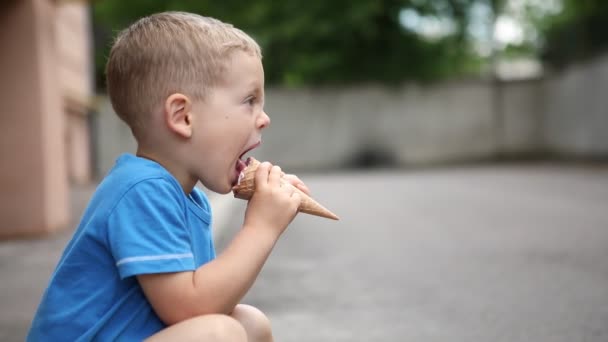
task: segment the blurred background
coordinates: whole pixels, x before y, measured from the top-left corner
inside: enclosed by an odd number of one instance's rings
[[[273,122],[256,154],[302,176],[317,195],[344,219],[337,224],[305,218],[294,223],[325,237],[323,243],[311,240],[315,263],[297,253],[305,237],[291,234],[268,266],[250,300],[268,310],[279,326],[280,341],[422,340],[502,341],[608,341],[608,216],[608,96],[608,2],[601,0],[501,0],[249,1],[6,0],[1,3],[0,58],[1,138],[0,199],[0,336],[4,340],[21,340],[55,263],[92,191],[120,153],[136,151],[130,131],[114,114],[105,93],[104,66],[114,35],[138,18],[160,11],[182,10],[214,17],[243,29],[261,44],[266,78],[266,110]],[[225,213],[215,224],[238,227],[242,208],[218,204]],[[537,261],[569,266],[546,278],[534,278],[540,271],[528,268]],[[476,288],[475,293],[458,291],[453,297],[437,295],[447,282],[459,280],[461,288]],[[345,293],[359,300],[341,302],[336,291],[318,292],[341,281],[350,284]],[[291,277],[316,275],[310,284],[299,282],[298,297],[289,297],[295,285],[281,276],[287,273]],[[498,261],[479,251],[481,244],[504,252]],[[436,279],[420,283],[410,298],[401,297],[414,279]],[[506,309],[513,302],[529,303],[530,307]],[[295,311],[285,302],[297,303],[308,310]],[[518,283],[520,295],[504,295]],[[386,276],[390,277],[379,288],[373,280]],[[319,305],[326,307],[323,319],[318,317]],[[479,305],[467,306],[466,296]],[[591,272],[582,281],[581,269]],[[360,271],[362,265],[376,271]]]

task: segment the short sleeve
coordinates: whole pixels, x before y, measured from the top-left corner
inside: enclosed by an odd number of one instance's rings
[[[110,248],[121,278],[142,274],[177,272],[194,270],[195,266],[191,243],[191,239],[185,217],[184,193],[178,187],[170,181],[162,178],[142,180],[130,188],[122,197],[110,213],[108,219],[108,236]]]

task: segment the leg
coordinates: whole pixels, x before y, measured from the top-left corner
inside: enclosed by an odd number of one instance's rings
[[[243,304],[238,304],[233,311],[231,315],[233,318],[240,322],[245,329],[249,342],[272,342],[273,340],[271,325],[269,320],[264,313],[263,313],[258,309],[252,306]]]
[[[227,342],[247,342],[247,334],[240,323],[229,316],[216,314],[195,317],[168,327],[147,339],[146,342],[173,341],[192,341]]]

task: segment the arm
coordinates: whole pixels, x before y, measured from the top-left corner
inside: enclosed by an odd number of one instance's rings
[[[147,298],[160,318],[167,324],[173,324],[198,315],[213,313],[229,314],[251,287],[279,237],[296,215],[300,200],[300,196],[289,187],[280,187],[281,169],[266,162],[261,164],[256,173],[256,192],[248,203],[243,227],[226,249],[214,260],[190,272],[139,275],[138,280]]]

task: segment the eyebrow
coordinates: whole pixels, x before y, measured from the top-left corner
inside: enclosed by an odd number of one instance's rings
[[[257,95],[260,95],[264,93],[263,88],[258,84],[257,84],[254,82],[247,87],[247,92],[249,93],[253,93]]]
[[[262,87],[259,81],[257,80],[253,80],[247,83],[247,87],[251,89],[252,88],[258,89]]]

